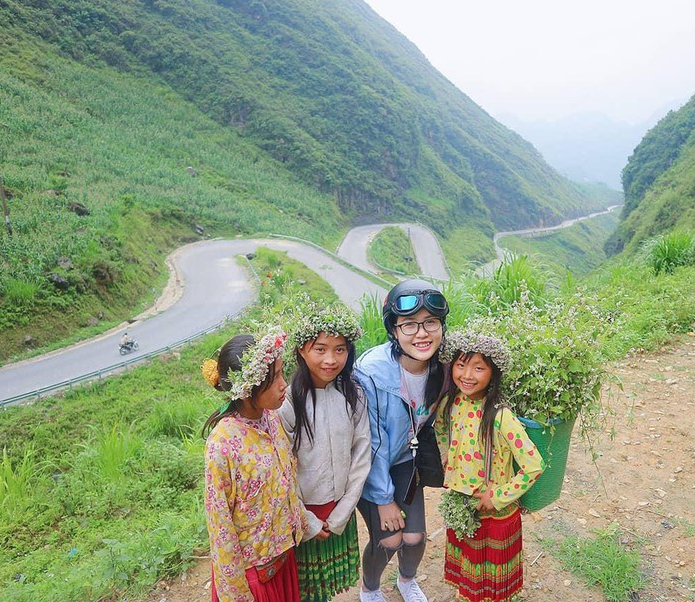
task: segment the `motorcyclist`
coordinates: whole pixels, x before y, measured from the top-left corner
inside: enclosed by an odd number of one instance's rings
[[[124,332],[120,340],[120,345],[121,347],[125,347],[132,346],[133,342],[133,338],[129,336],[127,331],[125,332]]]

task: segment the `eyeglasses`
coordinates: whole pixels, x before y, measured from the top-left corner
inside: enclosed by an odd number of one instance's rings
[[[396,314],[406,315],[410,315],[414,313],[423,306],[430,311],[439,312],[444,312],[447,308],[447,304],[446,300],[442,294],[437,292],[420,293],[401,295],[395,299],[393,306]]]
[[[421,325],[426,333],[433,333],[438,331],[441,329],[442,325],[441,321],[437,318],[429,318],[420,322],[414,321],[402,323],[397,325],[403,335],[412,336],[418,332]]]

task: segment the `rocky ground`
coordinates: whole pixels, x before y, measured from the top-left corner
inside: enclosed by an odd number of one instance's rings
[[[562,494],[556,504],[524,518],[525,576],[524,599],[535,602],[602,602],[605,598],[600,589],[587,584],[560,564],[547,544],[571,534],[589,537],[614,525],[619,527],[621,545],[640,552],[646,587],[631,595],[630,601],[668,602],[695,601],[695,338],[692,334],[657,353],[628,359],[613,367],[612,372],[622,381],[623,391],[606,398],[614,412],[614,436],[603,433],[596,467],[575,432]],[[455,590],[442,581],[445,534],[437,508],[440,490],[427,490],[429,544],[418,578],[430,602],[443,602],[455,599]],[[209,559],[202,558],[179,578],[158,584],[145,602],[209,602]],[[395,586],[396,566],[385,572],[383,588],[390,602],[399,602],[401,598]],[[356,588],[335,598],[336,602],[358,601]]]

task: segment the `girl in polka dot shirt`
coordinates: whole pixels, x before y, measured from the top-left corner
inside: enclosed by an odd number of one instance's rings
[[[460,599],[472,602],[512,600],[523,585],[522,546],[522,527],[518,499],[534,484],[545,468],[545,463],[520,422],[510,408],[501,404],[501,380],[509,365],[509,354],[501,339],[455,329],[447,338],[446,346],[440,357],[442,362],[450,362],[451,383],[447,395],[439,407],[435,428],[445,468],[445,487],[478,500],[477,510],[482,523],[473,537],[458,538],[452,529],[447,529],[445,580],[458,587]],[[514,462],[518,467],[515,473]]]

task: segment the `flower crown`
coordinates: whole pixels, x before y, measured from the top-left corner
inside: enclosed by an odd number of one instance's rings
[[[228,392],[232,399],[243,399],[251,397],[253,388],[260,385],[268,375],[270,365],[283,355],[287,334],[278,326],[272,326],[268,332],[242,353],[240,360],[242,370],[228,372],[225,379],[230,385]],[[201,369],[203,376],[213,387],[217,387],[220,380],[217,360],[209,359],[202,363]]]
[[[505,342],[498,338],[481,334],[460,328],[451,330],[447,335],[444,347],[439,357],[439,362],[448,363],[452,361],[462,353],[479,353],[490,358],[503,375],[507,372],[511,366],[510,352]]]
[[[320,306],[313,302],[309,302],[295,312],[291,338],[292,345],[296,347],[302,347],[307,341],[316,339],[322,331],[331,336],[344,336],[347,342],[354,342],[362,336],[362,332],[357,315],[348,307],[341,303],[336,303],[326,306]]]

